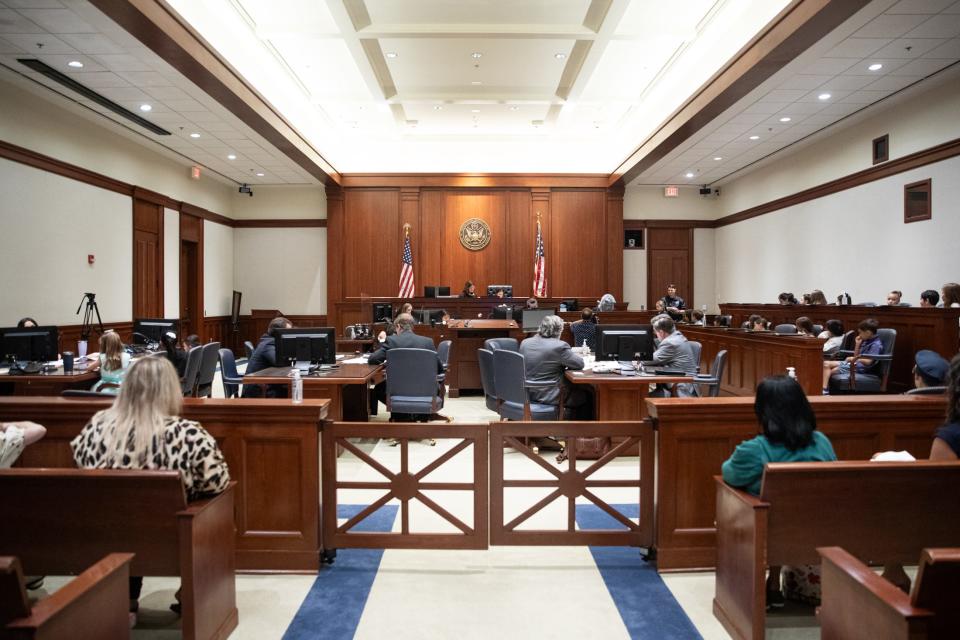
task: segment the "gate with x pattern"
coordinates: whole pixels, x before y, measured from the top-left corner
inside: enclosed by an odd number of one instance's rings
[[[488,424],[330,423],[323,427],[321,450],[322,472],[322,521],[324,556],[328,560],[338,548],[447,549],[486,549],[490,545],[593,545],[651,547],[653,540],[654,435],[650,421],[629,422],[496,422]],[[577,498],[598,507],[620,525],[619,529],[578,529],[576,522]],[[353,489],[382,494],[342,524],[336,519],[339,493]],[[358,526],[372,514],[393,501],[399,502],[399,526],[394,531],[378,532],[358,530]],[[509,489],[535,489],[548,494],[505,523],[505,491]],[[410,442],[431,439],[457,441],[416,471],[410,460]],[[612,437],[616,444],[598,460],[577,462],[575,437]],[[415,531],[411,524],[411,505],[416,502],[456,529],[456,533]],[[520,528],[558,499],[566,502],[565,526],[553,528]],[[374,470],[375,479],[346,480],[338,476],[338,447],[347,451],[365,467]],[[457,516],[424,492],[469,492],[472,518]],[[400,458],[389,463],[376,459],[353,440],[376,441],[376,439],[396,438]],[[562,464],[540,456],[527,442],[532,438],[564,440],[569,457]],[[505,455],[519,455],[543,471],[539,479],[505,477]],[[470,481],[444,481],[444,467],[464,451],[473,461]],[[639,519],[635,521],[595,494],[601,488],[626,489],[622,502],[638,507]],[[640,457],[616,468],[617,476],[629,470],[629,477],[599,477],[612,461],[639,444]]]

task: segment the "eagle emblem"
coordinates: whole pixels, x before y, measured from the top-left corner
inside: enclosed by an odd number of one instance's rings
[[[487,246],[491,239],[491,231],[489,225],[483,220],[476,218],[470,218],[462,224],[459,235],[461,244],[467,249],[473,251],[477,251],[481,250]]]

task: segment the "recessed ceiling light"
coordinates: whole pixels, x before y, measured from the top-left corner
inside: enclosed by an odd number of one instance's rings
[[[72,67],[73,68],[83,68],[84,64],[80,61],[74,60],[68,62],[68,66]]]
[[[474,85],[482,85],[482,81],[472,81],[471,84]]]
[[[877,71],[881,69],[882,69],[883,65],[880,63],[875,63],[868,66],[868,70],[873,71]]]
[[[152,106],[149,104],[141,104],[139,108],[140,108],[140,110],[144,112],[148,112],[152,110]]]
[[[195,139],[200,137],[200,134],[195,132],[190,134],[189,134],[191,138],[193,138]]]
[[[256,175],[258,177],[263,177],[266,175],[262,172],[257,172]]]
[[[687,172],[685,175],[685,177],[689,178],[693,178],[695,174],[692,172]]]
[[[719,156],[712,158],[716,161],[721,161],[723,158]]]
[[[556,53],[554,57],[559,60],[562,60],[566,58],[566,54],[564,53]]]
[[[398,57],[398,54],[395,52],[386,52],[385,55],[388,58],[393,59]]]
[[[749,137],[750,140],[758,140],[759,138],[759,136],[755,135]]]
[[[829,93],[823,93],[818,95],[818,99],[822,101],[827,100],[828,100],[833,96]]]
[[[234,154],[230,154],[226,157],[230,160],[235,160],[237,156]]]
[[[471,112],[474,113],[479,113],[481,112],[480,109],[471,109]]]
[[[513,105],[508,108],[512,111],[517,111],[521,108],[520,107],[516,105]]]
[[[790,117],[781,117],[779,120],[779,121],[784,123],[792,121]]]
[[[483,54],[480,52],[475,52],[471,53],[471,55],[472,58],[477,59],[481,58]]]
[[[443,109],[442,105],[435,105],[433,108],[433,109],[438,111]]]

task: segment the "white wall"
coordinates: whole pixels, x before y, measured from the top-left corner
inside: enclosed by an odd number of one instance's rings
[[[694,294],[693,299],[687,301],[690,308],[702,308],[703,304],[707,306],[707,313],[714,314],[719,312],[718,300],[716,294],[716,264],[715,229],[699,229],[694,229]]]
[[[204,316],[216,316],[231,315],[232,294],[234,287],[234,229],[205,219],[203,223],[204,259]]]
[[[646,304],[647,286],[647,263],[646,250],[633,249],[623,251],[623,262],[624,300],[629,303],[628,310],[642,310]]]
[[[179,212],[164,208],[164,318],[180,318],[179,295],[179,261],[180,257],[179,246]]]
[[[32,316],[42,324],[79,324],[83,318],[74,314],[84,292],[95,292],[103,322],[129,321],[132,307],[132,198],[7,160],[0,159],[0,227],[2,231],[2,247],[0,251],[0,271],[3,275],[3,284],[0,290],[0,326],[12,326],[23,316]],[[95,265],[88,265],[87,254],[95,255]]]
[[[855,302],[869,301],[882,303],[889,289],[903,290],[905,300],[918,305],[920,291],[960,279],[960,255],[957,250],[960,226],[957,204],[960,200],[960,156],[745,221],[716,229],[717,265],[717,296],[721,301],[756,302],[775,302],[779,291],[791,291],[797,294],[821,288],[830,300],[841,291],[848,291]],[[903,184],[931,177],[933,216],[932,220],[903,224]]]
[[[248,314],[251,308],[276,309],[291,315],[326,313],[326,248],[327,228],[239,228],[234,230],[236,246],[234,264],[236,288],[243,293],[241,313]]]

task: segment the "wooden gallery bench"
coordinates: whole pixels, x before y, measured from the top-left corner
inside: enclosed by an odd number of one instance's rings
[[[129,564],[134,555],[117,553],[101,559],[54,593],[31,606],[24,584],[24,575],[17,557],[0,556],[0,637],[21,640],[42,640],[68,637],[74,640],[99,640],[103,638],[130,638],[128,618],[128,588]]]
[[[912,593],[908,595],[878,575],[862,562],[840,547],[818,548],[822,561],[822,583],[823,603],[818,612],[823,639],[864,640],[948,640],[960,636],[960,548],[924,549]]]
[[[960,547],[960,499],[952,488],[960,486],[960,463],[921,461],[905,463],[847,462],[767,464],[759,498],[728,486],[716,475],[717,561],[714,613],[733,638],[763,640],[765,624],[765,573],[768,566],[819,564],[818,547],[838,545],[868,564],[914,563],[925,547]]]
[[[26,573],[33,575],[67,575],[79,573],[111,552],[135,553],[129,572],[135,576],[181,576],[182,634],[187,639],[227,638],[237,624],[234,561],[234,482],[217,497],[188,503],[177,471],[136,471],[41,469],[9,469],[0,471],[0,489],[6,514],[12,514],[13,522],[0,527],[0,554],[18,556]]]

